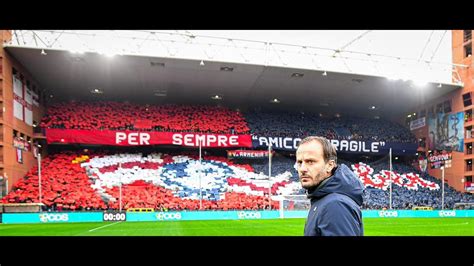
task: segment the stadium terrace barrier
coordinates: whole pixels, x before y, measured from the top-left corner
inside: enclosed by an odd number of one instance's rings
[[[276,211],[192,211],[170,212],[126,212],[126,221],[157,221],[155,222],[168,221],[199,220],[243,220],[266,219],[291,218],[306,218],[308,211],[283,211],[283,213]],[[55,213],[4,213],[2,219],[4,224],[27,223],[49,223],[98,222],[102,222],[104,218],[102,212],[59,212]],[[430,218],[451,217],[474,218],[474,210],[443,210],[423,211],[423,212],[408,210],[363,210],[363,218],[410,218],[425,217]]]
[[[130,208],[125,211],[129,212],[152,212],[155,210],[152,208]]]
[[[413,207],[412,210],[422,210],[433,211],[433,208],[432,207],[422,206],[415,206],[417,207]]]
[[[36,203],[0,203],[0,213],[23,213],[40,212],[41,208],[44,204]]]

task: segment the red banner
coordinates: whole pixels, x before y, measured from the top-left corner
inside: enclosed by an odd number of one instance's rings
[[[150,145],[174,145],[199,147],[199,142],[201,142],[203,147],[252,147],[251,135],[212,134],[204,134],[173,132],[148,132],[126,131],[96,130],[83,130],[61,129],[46,129],[46,137],[48,143],[68,143],[91,144],[125,146]]]

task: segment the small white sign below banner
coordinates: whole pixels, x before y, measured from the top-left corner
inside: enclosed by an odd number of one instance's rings
[[[426,118],[424,117],[417,119],[410,122],[410,130],[413,130],[426,126]]]

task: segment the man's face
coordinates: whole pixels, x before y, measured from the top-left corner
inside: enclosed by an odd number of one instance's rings
[[[322,145],[317,141],[310,141],[312,142],[305,143],[299,146],[296,153],[296,163],[297,169],[302,187],[306,189],[316,186],[322,181],[331,175],[331,171],[334,166],[334,161],[330,161],[327,163],[325,163],[323,153],[323,149]]]

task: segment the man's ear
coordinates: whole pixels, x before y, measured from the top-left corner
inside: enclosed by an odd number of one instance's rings
[[[332,171],[335,167],[335,162],[334,160],[330,160],[328,164],[329,164],[326,168],[326,170],[328,173]]]

